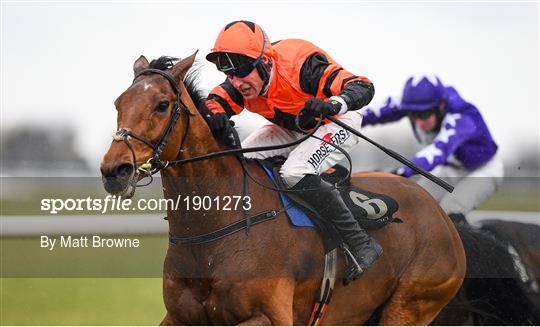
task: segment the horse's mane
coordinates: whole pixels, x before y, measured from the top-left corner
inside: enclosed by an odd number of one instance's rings
[[[185,76],[183,82],[189,95],[190,96],[198,111],[203,117],[207,116],[210,112],[205,103],[207,95],[205,91],[199,87],[198,83],[199,83],[201,64],[196,60]],[[152,60],[149,65],[149,68],[157,69],[165,71],[169,70],[181,59],[168,56],[161,56],[160,58]],[[231,146],[231,141],[228,133],[222,133],[217,135],[212,132],[215,139],[218,142],[229,147]]]
[[[204,91],[198,86],[199,80],[199,76],[201,67],[200,63],[196,61],[185,76],[183,81],[189,95],[199,111],[200,112],[204,105],[204,101],[206,100],[206,95]],[[149,68],[157,69],[165,71],[170,69],[181,59],[177,58],[168,56],[162,56],[158,58],[151,61],[149,65]]]
[[[187,91],[198,110],[202,114],[201,110],[205,109],[206,94],[205,91],[200,88],[198,84],[199,82],[199,77],[201,65],[197,61],[188,72],[184,79],[184,84],[187,90]]]

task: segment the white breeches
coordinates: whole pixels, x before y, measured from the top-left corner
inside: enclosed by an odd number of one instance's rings
[[[259,152],[245,153],[246,158],[261,159],[279,155],[283,156],[287,158],[280,171],[281,177],[288,187],[292,187],[302,179],[306,174],[320,174],[335,165],[345,157],[340,151],[320,140],[312,137],[295,146],[283,149]],[[247,137],[242,143],[243,148],[260,146],[279,145],[292,142],[299,139],[305,135],[285,129],[274,124],[267,124]],[[315,132],[314,136],[324,139],[343,148],[345,151],[350,152],[359,141],[359,137],[333,123],[329,123],[322,126]],[[362,116],[359,111],[351,111],[335,117],[357,130],[361,130]]]
[[[422,178],[417,182],[434,196],[439,202],[444,211],[449,214],[456,213],[460,213],[465,215],[480,205],[495,192],[502,182],[504,174],[504,166],[497,154],[490,161],[473,171],[469,171],[455,166],[438,166],[430,172],[434,175],[444,179],[455,187],[453,193],[449,193],[429,180]]]

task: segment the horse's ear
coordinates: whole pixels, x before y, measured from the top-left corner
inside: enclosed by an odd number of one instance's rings
[[[173,67],[172,71],[172,75],[179,81],[183,80],[187,72],[191,67],[193,64],[195,60],[196,55],[199,51],[197,49],[193,54],[188,57],[183,59]]]
[[[142,55],[135,61],[135,62],[133,66],[135,76],[137,76],[138,73],[145,69],[149,66],[149,63],[147,59]]]

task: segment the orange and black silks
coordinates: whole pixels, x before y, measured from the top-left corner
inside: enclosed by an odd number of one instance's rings
[[[232,85],[228,79],[211,91],[206,102],[207,107],[214,113],[225,112],[229,117],[239,113],[245,108],[250,111],[261,115],[274,123],[291,130],[296,130],[294,119],[303,107],[305,102],[313,97],[325,99],[335,95],[340,95],[346,102],[349,110],[357,110],[368,104],[371,100],[374,94],[373,84],[366,77],[356,76],[344,69],[338,64],[324,51],[308,41],[297,39],[286,39],[272,44],[264,51],[264,55],[271,59],[273,71],[267,93],[251,101],[246,100]],[[255,48],[259,46],[258,51],[259,55],[263,45],[255,45],[249,54],[244,51],[244,54],[253,56],[258,54]],[[212,49],[219,51],[224,49]],[[261,29],[261,34],[265,36]]]

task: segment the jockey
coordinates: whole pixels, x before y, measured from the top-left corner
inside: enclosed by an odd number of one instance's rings
[[[361,127],[362,115],[358,110],[370,102],[374,94],[374,87],[367,78],[353,75],[338,64],[324,51],[311,43],[300,39],[288,39],[271,43],[263,30],[258,25],[248,21],[235,21],[225,26],[220,33],[211,52],[206,58],[217,66],[218,70],[226,74],[227,78],[223,83],[211,90],[206,102],[210,113],[205,117],[214,134],[226,127],[229,117],[240,113],[244,108],[261,115],[273,123],[264,126],[247,137],[242,143],[243,147],[279,145],[294,141],[304,136],[295,126],[295,116],[301,112],[302,128],[309,129],[316,125],[315,117],[337,116],[341,120],[357,128]],[[333,123],[327,123],[319,128],[314,135],[320,139],[310,138],[295,147],[245,154],[250,158],[262,159],[279,155],[287,158],[280,171],[280,176],[286,186],[293,190],[307,190],[295,194],[311,205],[325,218],[329,220],[339,232],[353,257],[345,275],[345,280],[355,279],[382,254],[382,247],[363,230],[342,199],[338,191],[318,176],[344,158],[343,154],[321,140],[327,140],[349,151],[359,142],[359,138]]]
[[[406,116],[409,118],[417,141],[426,146],[411,160],[417,165],[439,177],[448,178],[455,186],[455,191],[449,195],[426,179],[418,182],[439,201],[441,206],[456,223],[466,223],[465,215],[486,200],[500,185],[504,173],[503,164],[497,155],[498,148],[491,135],[486,124],[477,108],[463,99],[453,87],[443,85],[437,76],[419,76],[410,78],[406,81],[400,105],[395,104],[390,96],[385,105],[377,109],[367,108],[363,110],[363,125],[372,125],[396,121]],[[410,178],[415,172],[406,165],[394,171],[399,175]]]

